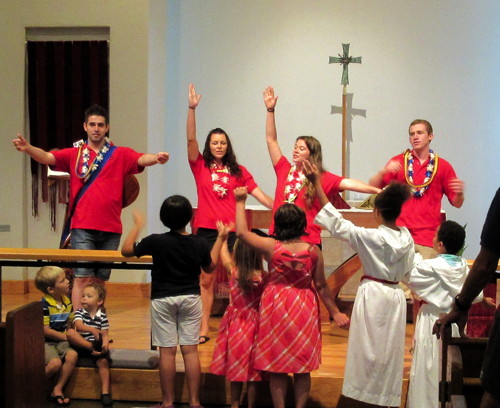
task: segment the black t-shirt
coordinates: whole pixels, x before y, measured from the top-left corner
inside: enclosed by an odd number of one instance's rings
[[[191,235],[184,235],[170,231],[163,234],[152,234],[134,245],[134,252],[136,256],[151,255],[153,259],[151,294],[152,299],[171,296],[194,294],[200,294],[199,280],[200,268],[210,266],[211,258],[209,244],[202,238]]]
[[[481,246],[500,255],[500,188],[499,188],[490,206],[483,228],[481,236]]]

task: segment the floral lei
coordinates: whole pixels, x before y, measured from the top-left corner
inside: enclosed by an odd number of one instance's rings
[[[427,189],[435,176],[438,168],[438,155],[434,154],[433,150],[429,150],[430,159],[427,167],[423,184],[419,185],[415,185],[413,182],[413,168],[414,158],[412,152],[408,149],[404,154],[405,176],[406,182],[411,186],[413,195],[416,197],[422,197],[424,193]]]
[[[87,142],[83,140],[79,140],[72,145],[79,148],[77,158],[75,165],[75,172],[76,176],[86,182],[89,178],[93,171],[95,171],[103,160],[105,155],[109,150],[111,145],[107,138],[104,146],[100,149],[95,158],[90,162],[90,153]]]
[[[284,203],[294,203],[295,199],[302,188],[305,184],[307,180],[302,171],[297,170],[296,165],[293,165],[290,169],[286,182],[284,192]]]
[[[228,193],[229,187],[230,175],[230,171],[227,165],[220,167],[214,162],[210,163],[211,178],[213,185],[213,190],[218,198],[222,199],[226,198]]]

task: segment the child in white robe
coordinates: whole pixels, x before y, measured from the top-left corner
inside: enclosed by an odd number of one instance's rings
[[[416,322],[414,334],[414,350],[410,375],[407,408],[436,408],[440,407],[439,398],[439,343],[437,337],[432,334],[432,328],[440,313],[448,313],[452,308],[455,296],[459,294],[469,271],[466,259],[456,255],[464,247],[465,235],[465,229],[454,221],[444,221],[436,233],[433,242],[434,250],[439,254],[436,258],[423,260],[418,253],[416,259],[416,264],[407,283],[410,289],[421,299],[422,303]],[[452,328],[453,336],[459,336],[459,328],[453,323]],[[483,301],[491,303],[492,299],[486,297]],[[481,293],[475,301],[479,301],[483,298]]]
[[[374,214],[381,225],[376,229],[369,229],[356,226],[341,215],[328,200],[320,186],[317,168],[307,162],[304,166],[306,176],[314,184],[323,208],[316,217],[315,222],[329,230],[333,236],[348,242],[358,254],[364,267],[364,275],[357,292],[352,312],[345,372],[341,398],[338,406],[352,406],[356,403],[352,399],[367,404],[389,407],[399,407],[401,403],[404,357],[406,318],[406,298],[399,284],[410,272],[414,263],[414,242],[407,228],[396,226],[396,220],[400,213],[402,205],[410,196],[410,191],[407,185],[394,183],[389,186],[376,197]]]

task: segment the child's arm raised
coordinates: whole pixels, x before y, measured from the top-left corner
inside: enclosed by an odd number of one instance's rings
[[[321,252],[316,246],[315,248],[318,258],[318,260],[315,271],[313,273],[313,283],[320,298],[337,325],[342,328],[348,328],[350,323],[348,316],[341,312],[336,304],[332,293],[327,283],[324,272],[324,260]]]
[[[229,274],[233,266],[232,258],[228,248],[228,243],[226,238],[223,243],[221,248],[220,255],[220,259],[221,263],[224,267]]]
[[[218,232],[217,238],[211,250],[211,257],[212,261],[210,265],[206,267],[202,267],[203,271],[207,273],[210,273],[214,271],[219,260],[221,249],[223,244],[227,239],[229,233],[233,225],[227,225],[221,222],[222,221],[217,221],[216,224]]]
[[[255,249],[263,255],[268,262],[270,260],[274,251],[275,240],[271,238],[261,237],[253,232],[249,231],[246,218],[245,207],[245,203],[247,196],[247,187],[237,187],[234,191],[236,199],[236,233],[237,237],[243,240],[247,244]]]
[[[311,163],[307,160],[303,162],[303,168],[304,174],[307,178],[314,186],[317,195],[322,207],[329,203],[328,197],[326,195],[321,184],[321,176],[319,171],[316,165]]]
[[[123,256],[135,256],[134,249],[134,244],[137,240],[141,231],[145,224],[145,219],[138,211],[134,211],[133,216],[134,226],[125,239],[124,243],[122,245],[121,252]]]

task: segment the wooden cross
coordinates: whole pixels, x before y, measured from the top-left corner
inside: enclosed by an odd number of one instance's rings
[[[349,56],[349,50],[350,44],[342,44],[343,50],[343,55],[338,54],[338,57],[329,57],[329,63],[339,63],[343,65],[343,70],[341,82],[343,86],[342,107],[342,176],[346,178],[346,159],[347,137],[346,131],[347,117],[347,95],[346,88],[349,83],[348,72],[348,65],[351,63],[361,63],[361,57],[353,57]],[[345,192],[343,195],[345,199]]]

